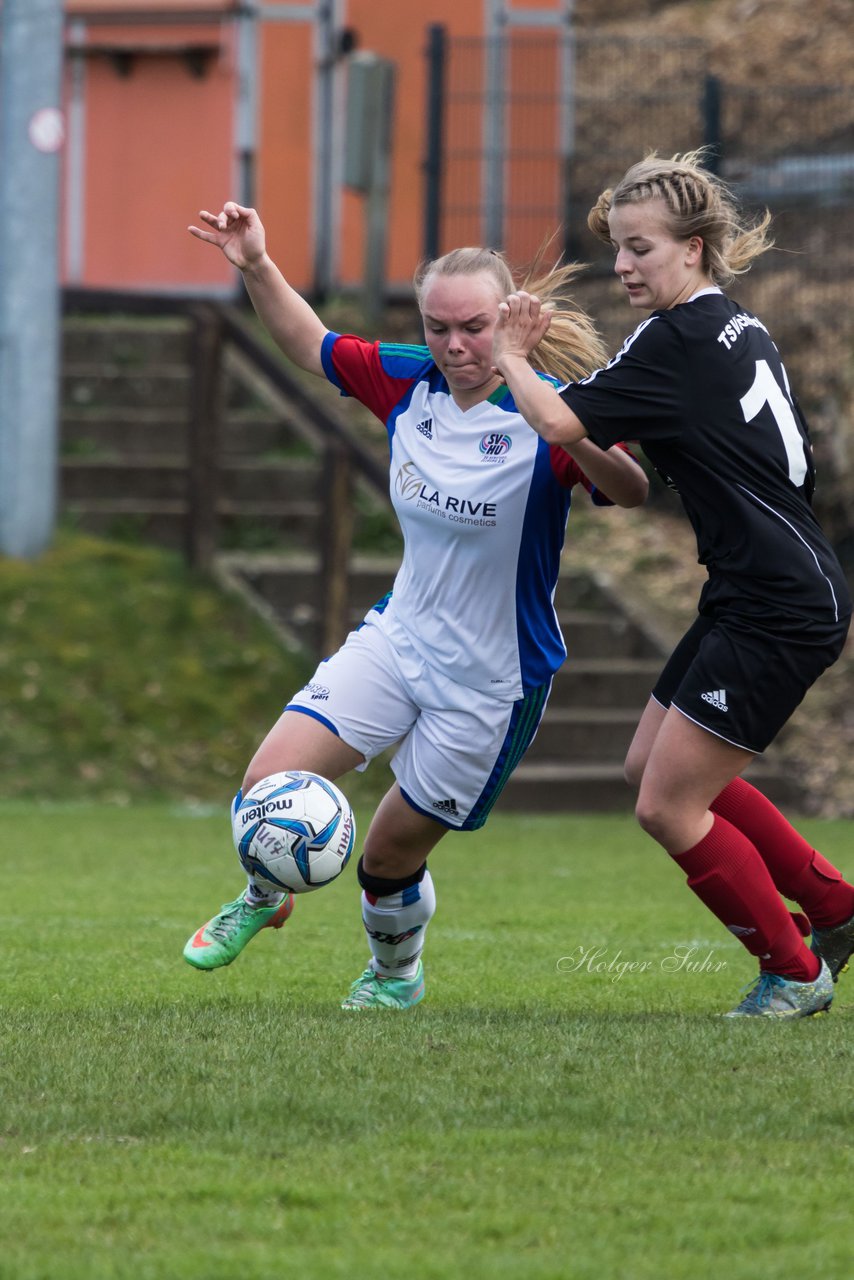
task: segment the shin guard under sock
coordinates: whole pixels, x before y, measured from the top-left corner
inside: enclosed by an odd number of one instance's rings
[[[854,913],[854,888],[830,862],[810,845],[763,794],[742,778],[736,778],[712,801],[711,810],[739,829],[757,848],[779,892],[799,905],[815,927],[824,929],[834,927],[850,919]]]
[[[434,886],[426,864],[411,876],[396,880],[375,877],[365,872],[360,858],[357,871],[362,890],[362,917],[372,955],[372,968],[382,976],[408,979],[415,976],[423,947],[426,928],[435,911],[436,901]]]
[[[780,897],[768,870],[756,848],[739,829],[715,813],[712,827],[700,842],[674,859],[687,874],[689,887],[750,953],[759,958],[762,969],[798,981],[812,981],[818,976],[819,962],[806,946],[797,925]]]

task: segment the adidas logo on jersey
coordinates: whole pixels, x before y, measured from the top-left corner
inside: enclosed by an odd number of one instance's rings
[[[718,709],[724,712],[728,712],[728,707],[726,699],[726,694],[724,690],[708,691],[701,695],[701,699]]]
[[[433,418],[428,418],[416,424],[416,429],[428,439],[432,439],[433,433]]]
[[[455,799],[447,799],[434,802],[432,807],[437,810],[444,813],[455,816],[460,816],[458,811]]]

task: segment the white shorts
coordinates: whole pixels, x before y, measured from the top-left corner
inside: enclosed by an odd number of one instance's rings
[[[367,763],[383,751],[398,744],[390,764],[405,799],[413,808],[450,828],[470,831],[483,825],[495,801],[532,742],[545,710],[551,681],[514,702],[499,699],[457,683],[431,667],[409,646],[392,645],[380,626],[369,621],[348,636],[340,651],[320,663],[312,679],[285,707],[313,716],[365,757]]]

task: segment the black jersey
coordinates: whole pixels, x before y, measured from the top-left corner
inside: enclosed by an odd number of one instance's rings
[[[775,344],[760,321],[717,289],[708,289],[683,305],[654,313],[637,328],[608,366],[560,392],[594,441],[604,449],[623,440],[638,440],[653,465],[678,491],[697,538],[699,558],[709,573],[700,608],[729,607],[768,622],[796,617],[826,621],[847,618],[852,607],[843,572],[810,507],[813,471],[806,426],[791,396],[787,376]]]

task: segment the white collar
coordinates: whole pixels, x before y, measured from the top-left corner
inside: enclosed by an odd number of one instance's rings
[[[723,291],[717,286],[709,286],[701,289],[694,293],[687,301],[688,303],[692,302],[701,297],[716,294],[721,294]]]

